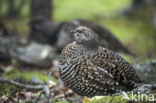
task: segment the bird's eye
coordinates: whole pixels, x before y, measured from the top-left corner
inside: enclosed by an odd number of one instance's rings
[[[81,30],[77,30],[78,33],[82,33],[82,31]]]
[[[77,36],[80,36],[79,32],[78,34],[77,32]]]

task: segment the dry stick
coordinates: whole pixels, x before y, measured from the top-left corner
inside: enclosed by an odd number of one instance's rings
[[[49,97],[51,97],[49,89],[49,85],[50,79],[52,73],[50,72],[48,75],[48,80],[46,86],[45,84],[41,93],[40,93],[38,97],[34,103],[38,103],[38,102],[40,99],[42,94],[44,94],[45,95],[47,100],[48,100],[47,103],[51,103],[51,98]]]
[[[49,72],[48,77],[47,85],[44,86],[44,90],[47,100],[48,100],[47,103],[51,103],[51,97],[50,99],[51,96],[49,88],[50,80],[50,78],[52,74],[53,73]]]
[[[40,99],[42,94],[44,94],[44,91],[42,91],[39,95],[35,102],[33,103],[38,103],[38,102]]]
[[[150,86],[151,90],[154,90],[155,92],[156,88],[156,84],[147,84],[148,85]],[[146,86],[146,83],[145,85]]]
[[[30,91],[38,91],[43,90],[44,86],[44,85],[39,84],[41,85],[31,85],[23,84],[13,80],[4,78],[0,78],[0,83],[5,83],[10,84],[16,86],[20,88],[22,88],[26,89]]]

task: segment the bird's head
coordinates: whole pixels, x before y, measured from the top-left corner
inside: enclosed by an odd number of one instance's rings
[[[87,43],[92,42],[96,42],[96,41],[98,37],[97,36],[91,29],[84,26],[80,26],[78,27],[74,30],[72,32],[74,35],[75,41],[79,44]]]

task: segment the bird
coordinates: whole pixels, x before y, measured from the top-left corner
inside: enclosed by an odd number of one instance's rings
[[[66,86],[72,90],[79,95],[84,96],[90,97],[102,95],[104,96],[107,95],[112,95],[115,93],[120,93],[123,91],[129,91],[136,87],[138,83],[142,83],[142,80],[139,78],[134,69],[128,62],[116,53],[111,50],[108,49],[101,46],[102,44],[100,40],[99,42],[99,38],[96,33],[95,33],[89,28],[84,26],[80,26],[76,28],[75,28],[72,32],[74,36],[74,41],[66,46],[62,51],[61,55],[60,56],[59,65],[58,65],[60,77],[64,84]]]
[[[57,41],[56,43],[56,47],[59,48],[59,51],[63,51],[62,50],[67,44],[72,42],[73,40],[74,42],[74,38],[72,34],[71,32],[70,34],[70,29],[77,28],[75,27],[81,26],[85,26],[91,29],[99,36],[100,40],[104,41],[103,42],[103,46],[111,50],[118,52],[126,53],[127,54],[136,56],[135,55],[135,54],[126,48],[114,34],[109,30],[105,27],[104,27],[97,23],[93,21],[82,19],[74,19],[76,20],[67,21],[60,23],[60,29],[57,35],[58,35]]]
[[[125,53],[131,55],[135,55],[134,53],[127,49],[113,33],[105,27],[104,27],[99,24],[95,22],[90,20],[80,19],[76,19],[68,21],[58,22],[60,23],[52,21],[43,16],[37,16],[37,17],[32,19],[29,23],[31,31],[30,36],[30,40],[31,40],[44,44],[48,44],[56,48],[58,53],[61,53],[62,49],[68,44],[74,41],[74,37],[70,31],[70,30],[75,28],[79,26],[85,26],[91,29],[96,33],[97,33],[100,38],[103,42],[103,46],[114,51],[119,52]]]

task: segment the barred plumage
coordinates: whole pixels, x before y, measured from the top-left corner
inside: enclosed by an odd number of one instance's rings
[[[128,62],[127,62],[121,57],[114,52],[103,47],[99,45],[101,45],[100,41],[98,41],[98,38],[96,34],[90,29],[86,27],[79,27],[74,30],[75,41],[72,43],[68,45],[63,49],[59,65],[59,70],[61,79],[63,80],[66,86],[67,86],[75,92],[79,94],[79,95],[93,97],[91,96],[102,95],[110,95],[117,92],[131,90],[134,86],[134,84],[140,82],[140,80],[137,75],[134,69],[130,66]]]

